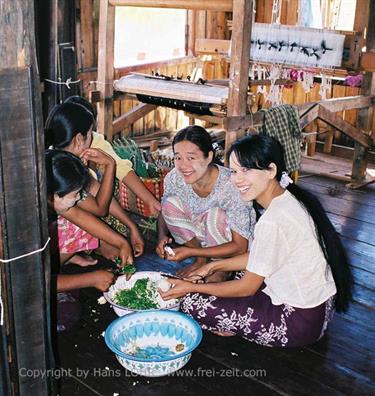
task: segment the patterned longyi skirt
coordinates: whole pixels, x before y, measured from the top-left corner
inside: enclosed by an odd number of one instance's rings
[[[181,307],[184,312],[199,322],[202,329],[217,332],[228,332],[242,337],[249,341],[269,347],[295,347],[311,344],[322,338],[328,323],[332,318],[334,310],[334,297],[330,298],[325,302],[314,308],[302,309],[285,304],[279,305],[273,305],[269,296],[260,289],[254,296],[233,298],[224,298],[198,293],[187,294],[182,301]]]

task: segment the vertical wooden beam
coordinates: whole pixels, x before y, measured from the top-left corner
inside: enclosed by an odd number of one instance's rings
[[[196,38],[206,38],[206,16],[207,12],[205,11],[199,10],[201,11],[197,11],[196,28]]]
[[[365,148],[357,143],[355,143],[353,166],[352,167],[352,179],[359,181],[364,179],[366,175],[366,171],[368,160],[368,149]],[[369,5],[368,22],[367,27],[366,48],[367,52],[375,52],[375,1],[371,0]],[[371,131],[374,113],[374,108],[372,107],[365,109],[361,109],[358,111],[357,126],[358,129],[363,130],[368,133]],[[364,77],[361,89],[361,95],[375,94],[375,73],[371,72],[367,72]]]
[[[48,237],[47,218],[47,201],[44,162],[44,143],[40,85],[36,55],[34,13],[35,5],[33,0],[2,0],[0,10],[0,169],[0,251],[2,259],[11,259],[23,254],[37,250],[44,245]],[[6,395],[53,395],[53,375],[21,375],[30,369],[33,373],[48,373],[53,366],[51,339],[50,306],[50,273],[49,248],[44,252],[35,254],[6,263],[0,263],[1,296],[4,303],[4,323],[0,328],[0,339],[2,355],[0,374],[0,393]]]
[[[227,117],[246,115],[247,111],[248,74],[250,53],[250,44],[252,20],[252,0],[238,0],[233,3],[233,26],[231,46],[231,59],[229,77],[229,93],[227,109]],[[228,130],[226,134],[226,139],[225,148],[228,149],[239,136],[237,132]]]
[[[115,18],[115,7],[109,4],[108,0],[102,0],[100,3],[99,26],[98,55],[98,89],[101,94],[101,99],[98,105],[98,126],[97,128],[98,132],[105,135],[108,141],[112,141],[113,133],[113,86],[114,64],[114,40]]]
[[[186,55],[191,56],[195,56],[195,46],[197,22],[197,11],[195,10],[189,10],[187,14],[187,21],[188,27],[187,32],[188,36],[187,41],[187,48]]]
[[[80,43],[77,43],[76,46],[80,51],[82,59],[82,69],[93,67],[94,65],[94,53],[93,20],[93,0],[80,0],[80,12],[81,34],[81,38]]]

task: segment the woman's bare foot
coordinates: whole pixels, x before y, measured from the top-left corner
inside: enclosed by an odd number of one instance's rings
[[[217,283],[227,281],[230,276],[231,273],[230,272],[226,272],[220,271],[213,273],[213,274],[206,277],[205,280],[206,283]]]
[[[91,266],[97,264],[98,260],[91,257],[91,256],[84,254],[85,255],[78,254],[74,254],[69,260],[64,263],[67,264],[74,264],[83,267]]]
[[[216,331],[210,331],[214,334],[219,336],[226,337],[235,336],[235,333],[230,332],[226,332],[222,331],[224,332]]]
[[[101,240],[100,242],[100,246],[99,247],[95,252],[101,255],[107,259],[113,261],[114,261],[114,258],[119,255],[119,249]]]
[[[196,259],[196,261],[189,265],[177,271],[177,275],[184,278],[189,277],[190,273],[196,270],[202,266],[203,265],[207,263],[207,262],[206,258],[202,258],[200,257]]]

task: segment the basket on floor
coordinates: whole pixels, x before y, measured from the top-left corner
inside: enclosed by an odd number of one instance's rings
[[[134,213],[147,217],[151,217],[151,210],[150,206],[141,199],[134,194],[125,184],[121,182],[119,186],[119,201],[122,208]],[[164,170],[160,177],[156,178],[140,178],[148,190],[154,195],[156,199],[160,201],[164,191],[163,184],[164,178],[167,172]]]

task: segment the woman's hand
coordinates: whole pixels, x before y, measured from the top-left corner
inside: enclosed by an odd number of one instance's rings
[[[121,267],[123,267],[127,264],[132,264],[134,263],[134,259],[132,253],[132,249],[130,245],[126,240],[121,246],[119,250],[119,256],[121,259]]]
[[[188,273],[185,277],[186,280],[192,282],[200,283],[204,282],[205,278],[211,275],[215,272],[212,267],[211,263],[210,263],[199,266],[199,268],[195,269]]]
[[[100,291],[104,292],[108,290],[108,289],[113,283],[115,279],[114,275],[110,272],[105,270],[98,270],[92,272],[86,275],[91,277],[91,286],[94,287]]]
[[[156,252],[160,258],[161,258],[165,259],[167,255],[164,249],[166,245],[172,243],[172,238],[166,236],[160,239],[156,248]]]
[[[88,148],[83,151],[81,155],[81,160],[87,165],[88,161],[92,161],[96,164],[103,165],[114,165],[115,163],[113,158],[100,149]]]
[[[157,218],[162,209],[161,204],[158,200],[155,199],[150,205],[150,216],[153,217]]]
[[[193,256],[192,249],[188,247],[184,246],[181,247],[173,248],[174,255],[166,254],[166,256],[165,258],[170,261],[178,262],[182,261],[187,258]]]
[[[130,231],[130,239],[134,254],[135,257],[138,257],[142,255],[144,250],[144,241],[138,229],[136,227]]]
[[[159,293],[163,299],[164,300],[168,300],[177,298],[185,296],[186,294],[194,291],[194,285],[193,283],[181,280],[173,279],[169,279],[167,280],[172,286],[169,290],[165,292],[161,291],[161,289],[158,289]]]

